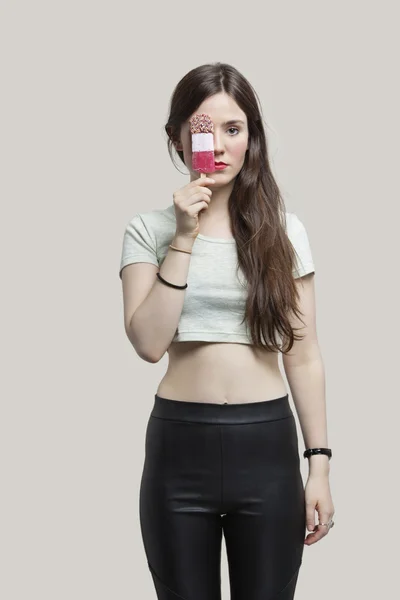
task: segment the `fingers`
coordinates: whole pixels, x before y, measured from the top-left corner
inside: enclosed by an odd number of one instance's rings
[[[304,542],[306,545],[310,545],[316,543],[328,534],[332,526],[326,525],[320,525],[330,523],[333,518],[334,511],[319,511],[318,517],[320,521],[315,525],[315,507],[307,507],[306,512],[307,529],[313,533],[307,535]]]
[[[213,183],[215,183],[215,179],[205,176],[189,182],[188,187],[204,186]]]
[[[315,527],[315,508],[314,504],[308,504],[310,503],[306,504],[306,518],[307,528],[309,531],[313,531]]]

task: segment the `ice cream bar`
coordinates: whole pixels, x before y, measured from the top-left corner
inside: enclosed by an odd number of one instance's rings
[[[190,130],[192,137],[192,169],[201,173],[211,173],[215,171],[214,150],[214,138],[213,134],[214,130],[214,126],[210,117],[204,113],[193,115],[190,121]]]

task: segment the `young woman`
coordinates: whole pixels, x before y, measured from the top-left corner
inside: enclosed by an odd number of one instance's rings
[[[334,512],[329,483],[329,462],[331,455],[327,442],[324,369],[316,332],[313,260],[305,228],[295,213],[287,213],[268,160],[267,144],[257,97],[249,82],[232,66],[218,63],[204,65],[190,71],[178,84],[173,94],[166,128],[170,156],[174,147],[190,174],[190,181],[173,194],[173,203],[166,208],[136,214],[126,227],[120,270],[123,287],[125,330],[138,355],[148,362],[157,362],[168,351],[169,367],[157,389],[146,432],[145,459],[140,491],[140,522],[147,561],[159,599],[221,600],[220,569],[222,534],[225,538],[232,598],[236,600],[286,600],[293,599],[304,547],[320,540],[330,529]],[[214,125],[215,171],[202,178],[192,168],[189,120],[197,112],[209,115]],[[304,489],[301,475],[296,424],[278,362],[280,354],[301,426],[309,464],[308,480]],[[315,526],[315,510],[320,522]],[[305,536],[306,524],[311,533]]]

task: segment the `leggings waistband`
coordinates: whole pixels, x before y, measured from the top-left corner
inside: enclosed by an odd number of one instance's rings
[[[221,404],[201,402],[181,401],[165,398],[155,394],[155,399],[153,408],[151,414],[152,417],[171,420],[203,423],[226,424],[239,424],[272,421],[285,418],[292,417],[293,413],[289,403],[288,394],[275,399],[257,402],[232,404]]]

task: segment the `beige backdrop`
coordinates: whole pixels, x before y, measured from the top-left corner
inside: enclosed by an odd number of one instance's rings
[[[144,436],[156,389],[167,367],[167,356],[157,364],[146,363],[137,356],[124,333],[119,264],[124,227],[136,212],[169,206],[174,191],[189,181],[169,161],[163,128],[173,87],[187,71],[203,63],[221,61],[234,65],[248,77],[261,99],[274,172],[289,209],[305,223],[315,259],[319,341],[326,366],[329,446],[333,449],[331,480],[336,527],[320,542],[305,549],[295,599],[320,600],[393,598],[398,590],[399,420],[398,232],[399,172],[398,2],[324,1],[135,4],[127,1],[2,1],[0,18],[1,70],[1,341],[2,354],[0,440],[0,597],[5,600],[148,600],[156,598],[140,535],[138,497],[144,454]],[[223,545],[222,580],[224,599],[230,598],[225,545]],[[302,460],[303,476],[307,477],[307,461]]]

